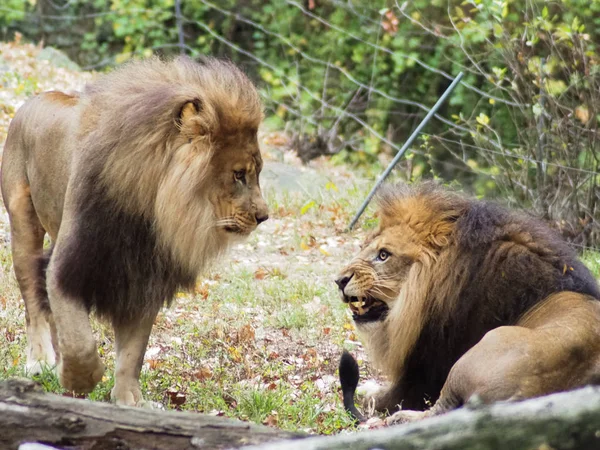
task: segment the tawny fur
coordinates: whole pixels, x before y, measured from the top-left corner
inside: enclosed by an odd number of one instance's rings
[[[598,287],[593,277],[568,246],[545,225],[524,214],[507,210],[494,204],[474,200],[429,183],[411,187],[404,185],[385,188],[379,198],[380,228],[369,237],[362,251],[342,272],[339,281],[345,300],[372,297],[384,302],[387,309],[374,320],[355,315],[358,333],[365,344],[371,361],[390,379],[391,385],[376,398],[378,409],[392,412],[398,408],[423,410],[437,400],[452,366],[490,330],[507,325],[516,325],[521,317],[553,293],[571,291],[585,301],[590,298],[600,298]],[[392,255],[383,262],[377,256],[382,248]]]
[[[90,310],[112,323],[116,333],[117,366],[113,396],[119,404],[138,404],[143,400],[137,379],[154,317],[163,304],[169,303],[178,289],[192,288],[196,277],[234,242],[249,235],[269,214],[260,190],[259,179],[262,162],[256,134],[263,115],[258,92],[248,78],[231,63],[206,57],[200,65],[184,56],[167,62],[156,58],[131,62],[89,84],[82,93],[47,92],[31,99],[18,111],[10,126],[2,162],[2,193],[10,217],[14,266],[27,309],[31,367],[55,361],[41,334],[50,326],[61,381],[66,388],[88,393],[101,377],[103,370],[86,317]],[[40,270],[44,233],[48,233],[53,245],[47,270]]]

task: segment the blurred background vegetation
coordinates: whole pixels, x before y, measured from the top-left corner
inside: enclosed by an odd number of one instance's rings
[[[339,161],[376,167],[388,161],[460,70],[467,75],[398,169],[409,180],[432,176],[457,183],[480,196],[501,196],[508,202],[525,207],[548,219],[575,245],[585,249],[600,243],[599,139],[600,107],[600,0],[535,1],[531,0],[429,0],[364,2],[357,0],[211,0],[3,0],[0,6],[0,39],[12,40],[16,31],[28,40],[61,49],[84,70],[103,70],[132,58],[154,54],[209,54],[228,57],[241,65],[259,83],[267,109],[266,127],[287,132],[291,145],[305,162],[324,153]]]

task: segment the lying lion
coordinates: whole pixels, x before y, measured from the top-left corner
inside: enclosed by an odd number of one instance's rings
[[[399,186],[385,188],[379,198],[380,227],[365,243],[361,252],[342,272],[337,281],[345,302],[349,304],[358,331],[375,366],[383,370],[391,382],[390,386],[366,398],[378,411],[397,412],[388,422],[401,422],[439,414],[461,406],[476,396],[485,403],[503,400],[520,400],[600,382],[600,291],[594,278],[569,247],[545,225],[527,216],[490,203],[469,199],[432,184],[425,184],[413,187]],[[362,420],[352,401],[358,381],[358,365],[346,352],[339,366],[346,408]]]
[[[246,76],[232,64],[207,57],[201,65],[183,57],[167,62],[154,59],[128,64],[87,86],[83,93],[70,95],[49,91],[28,101],[16,114],[10,125],[2,162],[2,195],[10,217],[12,252],[16,276],[26,305],[28,343],[27,372],[39,372],[43,364],[56,365],[61,384],[66,389],[84,393],[91,391],[102,377],[104,366],[98,355],[88,316],[91,310],[113,324],[116,341],[115,383],[111,395],[116,404],[141,405],[143,401],[138,379],[152,326],[159,309],[170,302],[177,290],[193,287],[197,276],[233,242],[248,235],[269,216],[258,181],[262,165],[256,133],[263,114],[258,92]],[[42,256],[45,233],[52,239],[52,251],[49,259]]]

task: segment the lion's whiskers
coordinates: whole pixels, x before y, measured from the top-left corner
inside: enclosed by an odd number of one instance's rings
[[[375,285],[370,289],[372,293],[379,294],[380,297],[377,298],[389,298],[389,295],[384,292],[379,286]]]
[[[396,279],[397,277],[393,275],[379,275],[377,278],[378,281],[387,281]]]
[[[230,217],[225,217],[217,220],[214,225],[214,227],[220,227],[233,226],[237,225],[237,223],[233,217],[234,216],[228,216]]]

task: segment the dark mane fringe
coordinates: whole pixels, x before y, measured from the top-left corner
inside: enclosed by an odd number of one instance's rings
[[[52,262],[61,291],[69,297],[81,299],[90,311],[95,312],[99,317],[117,325],[130,323],[133,319],[157,313],[162,306],[170,304],[177,289],[189,289],[195,282],[196,274],[182,272],[181,266],[173,261],[169,253],[159,246],[152,223],[142,216],[129,213],[109,200],[97,175],[90,174],[86,183],[89,187],[78,200],[79,204],[78,220],[72,233],[59,252],[55,250]]]
[[[406,361],[402,389],[403,409],[426,409],[425,398],[436,400],[453,364],[488,331],[499,326],[514,325],[527,311],[553,293],[563,291],[574,291],[600,300],[600,291],[596,280],[584,264],[579,261],[576,252],[543,222],[522,212],[510,210],[496,203],[469,198],[434,183],[425,183],[411,186],[401,185],[385,187],[379,196],[381,213],[399,223],[411,223],[421,227],[425,221],[432,231],[443,221],[452,222],[452,228],[445,247],[435,248],[436,259],[429,269],[429,275],[421,288],[426,293],[421,306],[428,311],[419,336]]]
[[[457,224],[457,239],[459,247],[466,251],[475,252],[480,248],[488,248],[499,242],[511,242],[528,251],[514,260],[517,265],[513,267],[515,278],[518,273],[529,273],[536,265],[536,259],[544,266],[538,269],[544,274],[543,280],[534,278],[527,281],[520,275],[524,285],[528,284],[532,286],[538,284],[540,295],[546,296],[559,291],[573,291],[600,299],[600,290],[595,279],[588,269],[578,258],[576,251],[554,230],[540,220],[520,211],[512,211],[492,202],[473,201],[465,214]]]
[[[52,248],[47,249],[49,250],[44,251],[42,255],[37,257],[34,261],[36,270],[35,287],[35,294],[31,300],[32,301],[37,300],[41,309],[45,314],[49,314],[51,312],[49,302],[46,281],[46,274],[48,266],[52,253]]]

